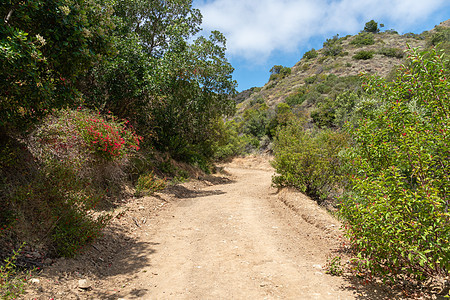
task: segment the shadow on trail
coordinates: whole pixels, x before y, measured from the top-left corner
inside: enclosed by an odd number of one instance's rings
[[[416,293],[421,291],[415,290],[411,290],[408,288],[403,288],[399,286],[391,286],[387,284],[383,284],[374,282],[370,282],[363,278],[358,277],[354,275],[347,275],[343,278],[352,285],[349,287],[342,287],[342,289],[351,291],[355,293],[355,299],[362,300],[375,300],[408,299],[424,299],[424,296]],[[442,295],[433,295],[433,299],[442,300],[449,299]],[[427,299],[429,297],[425,297]]]
[[[87,246],[84,252],[75,258],[71,259],[59,259],[55,265],[58,270],[64,270],[68,273],[88,274],[98,279],[103,279],[122,274],[134,274],[151,265],[150,256],[157,251],[152,247],[160,244],[151,242],[143,242],[131,237],[119,226],[110,226],[94,244]],[[51,276],[55,274],[48,274]]]
[[[203,187],[197,189],[195,188],[188,188],[182,185],[173,185],[166,188],[163,193],[165,193],[180,199],[196,198],[217,195],[225,194],[225,192],[218,190],[207,190]],[[225,177],[210,175],[206,175],[198,178],[201,182],[206,184],[208,186],[231,184],[235,182],[235,181]]]
[[[225,192],[218,190],[209,191],[207,190],[192,190],[180,185],[174,185],[176,186],[171,186],[167,188],[166,187],[165,193],[169,194],[177,198],[184,199],[191,198],[206,197],[204,196],[218,195],[225,194]]]
[[[124,293],[119,291],[118,292],[113,294],[106,292],[101,292],[101,291],[93,293],[93,297],[94,295],[96,300],[97,299],[114,300],[125,298],[123,299],[145,299],[146,294],[148,298],[148,289],[134,289],[129,292]]]

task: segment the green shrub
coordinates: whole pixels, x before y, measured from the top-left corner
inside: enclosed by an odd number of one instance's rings
[[[333,124],[341,129],[345,122],[350,121],[353,115],[355,107],[358,102],[359,98],[356,93],[350,91],[346,91],[345,93],[339,94],[334,102],[334,117]]]
[[[340,40],[338,35],[334,36],[333,37],[333,38],[325,40],[327,41],[323,43],[324,53],[327,56],[335,56],[340,55],[343,49],[341,45],[341,40]]]
[[[449,211],[450,195],[450,162],[449,158],[450,90],[449,72],[441,56],[433,50],[427,54],[421,54],[414,50],[409,50],[407,64],[400,69],[394,82],[388,82],[381,78],[371,77],[365,85],[366,90],[373,98],[381,100],[378,109],[347,129],[353,136],[353,147],[345,151],[351,183],[342,204],[341,213],[346,221],[347,234],[357,255],[359,269],[392,280],[408,277],[422,280],[437,275],[446,276],[450,275],[450,215]]]
[[[437,27],[435,31],[431,37],[430,42],[431,45],[435,46],[441,43],[443,43],[450,42],[450,28],[447,28]]]
[[[324,83],[323,83],[316,85],[316,90],[321,94],[328,94],[331,90],[332,88],[328,85]]]
[[[374,53],[371,51],[365,51],[364,50],[357,52],[353,57],[353,59],[360,60],[367,60],[373,58]]]
[[[345,135],[341,133],[328,130],[316,133],[312,133],[304,130],[302,122],[297,120],[292,120],[287,126],[280,129],[277,134],[275,141],[273,166],[278,174],[273,177],[273,182],[276,187],[291,186],[296,188],[320,202],[331,196],[335,196],[337,189],[340,185],[341,179],[339,152],[347,143],[347,139]]]
[[[260,138],[265,135],[267,126],[270,120],[269,119],[268,108],[266,104],[262,105],[258,105],[246,110],[243,114],[242,129],[241,127],[242,133],[251,135],[255,137]]]
[[[389,57],[399,58],[400,59],[404,57],[404,53],[403,50],[396,48],[383,48],[379,50],[378,53],[383,55]]]
[[[389,34],[393,34],[398,35],[399,34],[396,30],[392,29],[388,29],[390,30],[385,30],[385,33]]]
[[[311,112],[311,117],[315,125],[319,127],[320,128],[331,128],[333,125],[335,117],[335,109],[333,101],[329,98],[325,98],[321,101],[316,103],[317,108]]]
[[[282,66],[280,65],[274,65],[270,70],[271,74],[269,80],[270,81],[280,80],[291,74],[291,68]]]
[[[317,57],[318,55],[317,51],[314,48],[304,53],[303,58],[306,59],[312,59]]]
[[[359,46],[368,45],[373,45],[375,42],[374,37],[372,33],[364,32],[363,32],[354,37],[354,39],[349,43],[351,44]]]
[[[418,34],[410,32],[408,33],[403,34],[403,37],[415,39],[420,40],[424,39],[422,38],[424,37],[420,34]]]
[[[153,174],[153,172],[149,172],[151,173],[144,174],[140,176],[139,176],[138,180],[136,184],[136,191],[137,195],[151,194],[160,190],[163,190],[166,186],[167,185],[166,180],[158,178],[158,177]]]
[[[13,251],[12,255],[4,260],[3,264],[0,267],[0,298],[6,300],[13,299],[17,299],[25,290],[26,281],[30,278],[31,271],[26,272],[22,272],[18,269],[16,265],[16,261],[24,245],[24,244],[18,249]]]
[[[304,79],[304,80],[306,84],[313,84],[316,80],[317,79],[317,75],[313,75],[315,76],[308,77]]]
[[[221,122],[221,126],[223,126],[222,134],[220,138],[216,141],[214,154],[216,155],[213,157],[218,160],[224,160],[231,157],[245,154],[258,147],[257,143],[259,139],[248,134],[244,134],[239,132],[238,125],[235,120],[231,120],[226,122]]]
[[[285,100],[286,104],[287,104],[291,107],[295,106],[300,105],[305,101],[306,97],[305,98],[306,89],[299,89],[298,91],[286,97]]]
[[[380,31],[378,27],[378,23],[373,20],[371,20],[365,24],[364,31],[367,32],[374,33],[378,33]]]

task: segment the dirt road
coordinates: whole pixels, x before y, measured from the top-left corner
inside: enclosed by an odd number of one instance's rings
[[[195,196],[180,200],[168,219],[163,223],[155,236],[151,238],[155,252],[151,257],[150,263],[134,281],[139,283],[134,289],[142,298],[155,299],[313,299],[352,299],[352,293],[341,288],[345,284],[339,279],[325,274],[323,267],[334,243],[326,238],[327,234],[320,230],[313,224],[300,220],[302,224],[294,230],[285,211],[277,206],[276,191],[270,188],[273,171],[269,169],[253,169],[230,165],[224,169],[232,175],[231,181],[201,189]]]
[[[230,175],[225,178],[218,178],[208,186],[197,186],[193,183],[173,188],[172,192],[175,196],[168,208],[160,212],[157,218],[158,222],[145,222],[147,202],[138,203],[139,207],[130,209],[142,217],[134,215],[132,219],[136,226],[129,231],[121,233],[121,239],[106,236],[94,249],[100,250],[74,261],[59,262],[52,267],[43,281],[48,282],[47,286],[42,288],[43,294],[63,299],[356,299],[354,292],[342,278],[328,275],[323,268],[329,255],[338,243],[339,224],[312,201],[298,193],[277,194],[275,189],[271,188],[271,178],[273,171],[266,162],[255,163],[247,159],[228,164],[224,169]],[[91,279],[92,289],[85,291],[77,289],[73,274]],[[61,274],[62,270],[71,274],[67,276],[66,290],[60,288],[58,295],[54,294],[57,290],[49,285],[63,285],[64,278]],[[105,244],[114,240],[118,251],[113,255],[102,251],[115,246]],[[77,267],[77,263],[93,261],[87,267]],[[161,205],[166,203],[160,198]]]

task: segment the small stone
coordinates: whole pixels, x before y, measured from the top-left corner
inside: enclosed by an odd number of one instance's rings
[[[144,210],[146,208],[143,206],[139,206],[138,210],[139,209],[140,210]]]
[[[317,269],[322,269],[322,266],[318,264],[312,266]]]
[[[92,286],[91,285],[87,279],[80,279],[78,282],[78,287],[81,289],[88,289]]]
[[[320,272],[315,272],[315,275],[319,275],[322,276],[324,274]]]
[[[35,284],[39,284],[40,282],[40,280],[36,278],[32,278],[32,280],[31,278],[29,282]]]
[[[51,265],[53,262],[53,260],[49,258],[46,258],[43,263],[46,265]]]

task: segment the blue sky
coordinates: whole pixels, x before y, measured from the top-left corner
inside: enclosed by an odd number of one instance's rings
[[[218,30],[227,36],[227,55],[228,59],[235,69],[233,76],[238,83],[238,92],[256,86],[262,86],[268,81],[270,68],[274,65],[292,66],[301,59],[304,53],[312,48],[320,49],[325,40],[337,34],[344,36],[348,34],[356,34],[363,29],[366,22],[372,20],[385,25],[384,29],[394,29],[401,34],[409,32],[418,33],[431,29],[436,25],[450,18],[450,1],[445,0],[289,0],[193,0],[193,6],[201,10],[203,17],[202,27],[206,36],[212,30]]]

